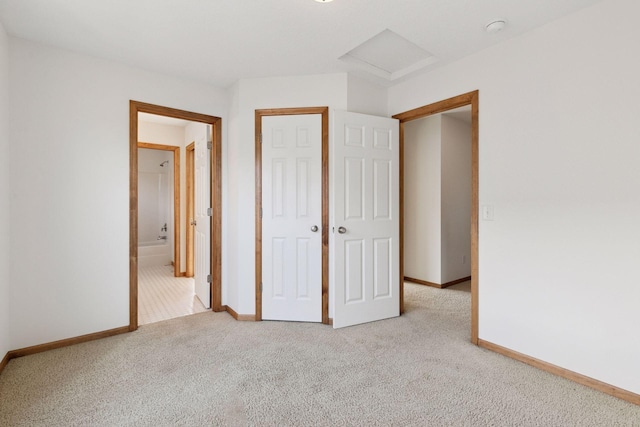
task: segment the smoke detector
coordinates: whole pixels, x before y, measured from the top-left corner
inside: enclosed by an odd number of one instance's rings
[[[499,32],[503,30],[506,26],[507,22],[506,19],[495,19],[488,23],[485,27],[486,32],[490,34],[494,34]]]

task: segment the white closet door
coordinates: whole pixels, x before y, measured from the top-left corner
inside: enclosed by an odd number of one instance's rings
[[[262,205],[263,209],[262,226],[262,318],[266,320],[277,320],[322,322],[322,314],[322,133],[321,114],[301,115],[267,116],[262,118]]]

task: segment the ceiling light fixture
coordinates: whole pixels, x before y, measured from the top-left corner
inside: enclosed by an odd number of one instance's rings
[[[507,23],[506,19],[495,19],[488,23],[485,28],[486,32],[490,34],[494,34],[499,32],[503,30],[505,27]]]

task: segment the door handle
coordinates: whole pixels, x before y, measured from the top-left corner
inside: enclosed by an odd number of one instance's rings
[[[347,230],[345,227],[341,226],[338,229],[338,233],[340,234],[344,234],[348,231]]]
[[[316,225],[314,225],[311,227],[311,231],[313,232],[317,232],[319,229],[320,228]]]
[[[191,218],[190,225],[195,226],[196,226],[196,220],[192,219]]]

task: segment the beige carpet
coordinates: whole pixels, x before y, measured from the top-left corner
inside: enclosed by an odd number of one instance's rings
[[[0,377],[0,426],[167,426],[171,425],[362,426],[383,425],[412,426],[640,426],[640,408],[469,344],[469,293],[453,289],[440,290],[407,283],[407,314],[399,318],[338,330],[318,324],[271,322],[237,322],[225,313],[202,313],[144,326],[132,333],[12,360]]]

